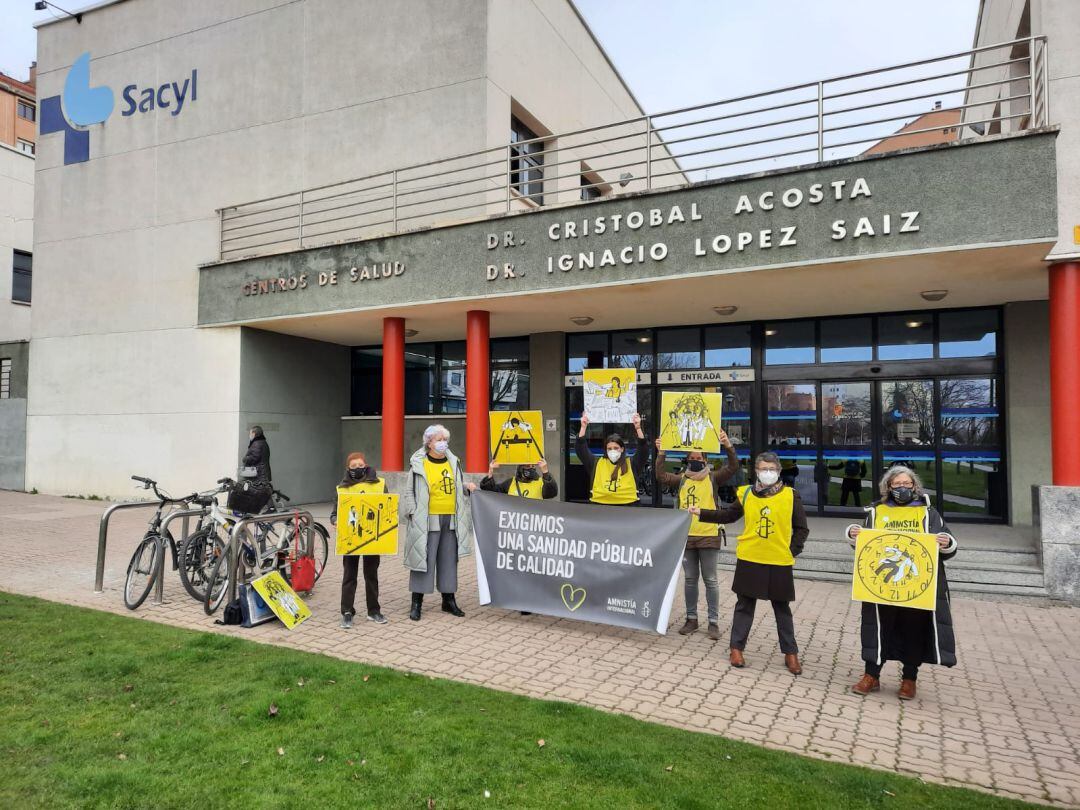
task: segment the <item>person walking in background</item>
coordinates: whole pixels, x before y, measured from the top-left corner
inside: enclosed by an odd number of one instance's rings
[[[715,642],[721,638],[718,624],[719,590],[717,571],[719,551],[724,541],[723,530],[719,525],[704,523],[694,517],[691,522],[683,559],[686,620],[679,633],[685,636],[695,632],[699,626],[697,610],[699,575],[705,584],[708,621],[707,637]],[[687,509],[693,505],[710,510],[717,509],[717,489],[731,479],[739,469],[739,461],[733,445],[725,432],[720,430],[719,438],[726,454],[726,464],[711,472],[706,454],[697,450],[686,453],[687,466],[682,474],[669,473],[664,468],[667,453],[661,448],[661,439],[656,440],[657,455],[655,463],[656,476],[659,483],[676,495],[676,509]]]
[[[355,595],[361,557],[363,561],[363,575],[365,587],[366,607],[368,620],[380,624],[388,623],[381,611],[379,596],[378,571],[380,563],[380,555],[342,555],[344,569],[341,593],[341,628],[351,629],[355,612]],[[345,475],[336,487],[336,494],[384,494],[389,492],[385,482],[378,477],[375,468],[367,466],[363,453],[354,452],[347,457]],[[329,517],[332,525],[337,526],[337,499]],[[360,518],[354,514],[349,514],[348,521],[354,529]]]
[[[635,413],[631,419],[638,438],[638,448],[631,462],[626,455],[626,442],[619,434],[608,435],[605,444],[605,455],[599,458],[593,456],[584,434],[591,420],[583,413],[575,450],[586,470],[586,480],[591,483],[590,502],[600,504],[625,506],[638,504],[638,482],[642,480],[648,456],[647,440],[642,429],[640,415]]]
[[[403,495],[403,515],[407,528],[404,552],[404,565],[410,569],[410,587],[412,598],[409,619],[420,621],[424,595],[433,593],[436,583],[442,596],[442,610],[458,617],[465,615],[456,602],[458,559],[472,552],[472,520],[465,496],[477,488],[474,483],[465,483],[459,459],[449,449],[450,432],[443,425],[428,426],[423,435],[423,444],[410,458],[410,479]]]

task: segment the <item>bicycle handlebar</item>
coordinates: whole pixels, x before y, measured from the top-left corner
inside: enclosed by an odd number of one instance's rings
[[[290,502],[291,500],[289,497],[280,491],[275,489],[273,492],[274,496],[286,502]]]

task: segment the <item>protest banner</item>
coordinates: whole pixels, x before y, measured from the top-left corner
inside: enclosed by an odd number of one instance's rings
[[[686,511],[643,509],[537,500],[479,491],[470,497],[476,540],[476,559],[480,604],[652,631],[665,635],[676,586],[681,574],[681,560],[691,518]]]
[[[889,529],[863,529],[859,533],[856,543],[852,587],[852,600],[936,611],[938,562],[938,547],[935,535]]]
[[[721,428],[722,395],[717,393],[663,391],[661,402],[661,448],[666,451],[686,451],[695,450],[707,453],[716,453],[720,451],[719,432]]]
[[[535,464],[544,458],[543,416],[541,411],[490,411],[489,416],[489,436],[491,460],[503,464]]]
[[[311,611],[285,580],[279,571],[275,570],[256,579],[251,583],[256,591],[286,627],[290,630],[310,618]]]
[[[338,494],[336,550],[337,555],[393,555],[397,553],[398,543],[398,494],[346,493]]]
[[[591,421],[601,423],[630,423],[632,417],[637,411],[637,373],[634,368],[628,369],[584,369],[583,374],[584,413]]]

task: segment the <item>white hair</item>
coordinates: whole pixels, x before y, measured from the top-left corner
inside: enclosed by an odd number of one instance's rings
[[[450,432],[447,428],[440,424],[433,424],[426,428],[423,434],[423,442],[424,446],[430,446],[437,436],[444,435],[448,442],[450,438]]]
[[[896,477],[902,474],[907,474],[912,480],[914,487],[916,497],[921,496],[923,492],[923,484],[918,474],[908,466],[900,464],[896,464],[888,469],[884,474],[879,483],[879,489],[882,499],[888,498],[891,481]]]

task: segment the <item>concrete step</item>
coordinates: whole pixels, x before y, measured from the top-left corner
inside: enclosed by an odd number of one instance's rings
[[[1048,595],[1043,586],[976,583],[954,581],[950,574],[950,591],[954,593],[962,593],[976,595],[981,597],[1002,598],[1013,600],[1026,601],[1032,600],[1036,601],[1049,599]],[[850,584],[851,578],[850,573],[842,573],[804,569],[796,569],[796,579],[815,581],[825,581]],[[734,571],[734,565],[720,564],[725,570]]]
[[[955,562],[949,562],[950,568],[961,562],[965,564],[974,562],[988,564],[1011,565],[1024,565],[1039,566],[1038,556],[1033,544],[1021,541],[1014,544],[981,544],[977,542],[966,543],[961,540],[960,551]],[[851,555],[850,546],[844,539],[811,537],[806,542],[802,557],[818,553]],[[729,548],[733,543],[733,539],[729,539]]]

